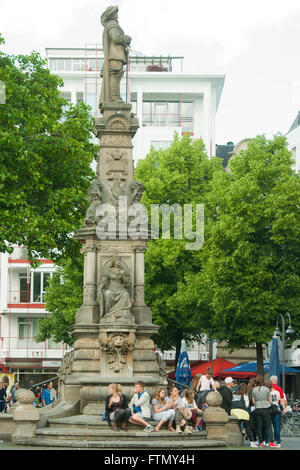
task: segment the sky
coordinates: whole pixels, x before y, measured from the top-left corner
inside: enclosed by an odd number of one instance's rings
[[[124,31],[132,37],[132,49],[140,51],[147,55],[161,55],[185,56],[183,72],[192,72],[206,75],[219,74],[226,76],[225,83],[217,114],[216,131],[216,143],[223,144],[229,141],[236,143],[245,138],[265,134],[270,138],[278,132],[286,134],[300,109],[300,64],[299,55],[300,33],[300,0],[110,0],[0,0],[0,31],[6,43],[1,50],[10,54],[26,54],[36,50],[45,58],[45,47],[83,47],[87,44],[100,44],[102,35],[101,14],[110,5],[119,5],[119,22]]]

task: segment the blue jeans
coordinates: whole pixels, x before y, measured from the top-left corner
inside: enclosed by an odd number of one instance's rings
[[[280,444],[280,435],[281,427],[282,413],[281,413],[271,417],[274,431],[274,440],[277,441],[278,444]],[[264,431],[265,435],[265,441],[269,443],[269,439],[267,426],[266,426]]]

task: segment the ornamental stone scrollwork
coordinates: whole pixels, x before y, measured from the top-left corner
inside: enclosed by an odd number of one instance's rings
[[[107,126],[108,129],[119,130],[128,130],[129,128],[129,124],[127,119],[119,116],[117,117],[116,118],[115,116],[110,119],[108,119]]]
[[[127,147],[132,148],[132,140],[131,136],[125,135],[102,135],[100,141],[100,148],[105,146],[120,147]]]
[[[97,301],[100,307],[100,320],[101,324],[111,324],[116,325],[120,323],[132,325],[135,324],[135,319],[131,310],[132,306],[132,303],[130,295],[130,289],[131,281],[129,272],[125,264],[118,255],[113,255],[110,260],[107,267],[105,267],[98,288],[97,297]]]
[[[58,372],[58,378],[60,382],[64,381],[67,376],[71,373],[72,365],[74,357],[74,350],[73,350],[66,353],[63,358],[62,365]]]
[[[105,331],[101,331],[99,335],[100,341],[100,345],[101,349],[105,352],[107,365],[109,369],[115,372],[120,372],[123,368],[127,366],[128,358],[128,353],[134,350],[135,340],[135,333],[133,332],[126,333],[116,332],[108,333]]]

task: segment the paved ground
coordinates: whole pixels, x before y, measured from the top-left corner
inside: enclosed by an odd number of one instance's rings
[[[33,451],[31,450],[67,450],[67,448],[36,447],[15,445],[10,442],[0,441],[0,451],[20,450],[24,451],[25,450]],[[282,437],[281,448],[280,450],[300,450],[300,437]],[[229,450],[257,450],[261,451],[262,449],[250,449],[249,445],[247,441],[244,448],[238,447],[240,448],[226,448]],[[211,450],[225,450],[221,449],[215,448]],[[197,452],[195,451],[191,451],[192,453]],[[270,449],[263,449],[265,450],[272,450]],[[173,452],[176,453],[176,451]]]

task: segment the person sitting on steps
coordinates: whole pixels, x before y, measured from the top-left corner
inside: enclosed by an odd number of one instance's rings
[[[132,415],[129,421],[134,424],[145,426],[144,432],[150,432],[154,431],[154,427],[147,422],[151,417],[150,398],[148,393],[145,389],[145,385],[143,381],[137,381],[135,384],[135,390],[134,388],[135,393],[130,402],[129,406],[132,411]]]
[[[168,430],[174,432],[176,431],[172,426],[173,421],[175,417],[175,410],[171,408],[173,405],[171,401],[167,402],[166,397],[166,391],[164,387],[158,387],[155,393],[155,397],[152,401],[152,417],[154,421],[159,421],[155,428],[155,431],[158,432],[163,424],[168,421]]]
[[[122,430],[127,431],[127,425],[132,413],[128,406],[128,402],[126,396],[122,394],[122,390],[119,384],[110,384],[108,388],[108,395],[106,399],[105,410],[106,417],[109,423],[114,431],[119,431],[118,424],[122,425],[121,426]]]
[[[188,409],[183,407],[182,399],[180,397],[178,388],[174,385],[172,385],[169,392],[169,397],[167,397],[167,403],[172,402],[172,407],[175,411],[175,418],[174,418],[176,426],[176,433],[182,433],[181,427],[185,427],[186,423],[190,420],[192,416],[192,412]],[[188,434],[192,433],[189,426],[186,426],[185,432]]]

